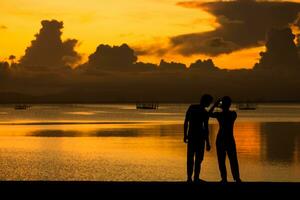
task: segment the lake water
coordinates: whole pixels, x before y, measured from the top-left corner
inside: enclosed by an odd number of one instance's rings
[[[188,105],[162,104],[158,110],[136,110],[135,105],[119,104],[107,105],[35,105],[27,110],[14,110],[14,105],[0,105],[0,180],[70,180],[115,181],[186,181],[186,146],[183,142],[183,121]],[[238,119],[235,126],[235,134],[242,181],[279,181],[300,182],[300,104],[259,104],[257,110],[249,111],[238,111]],[[215,141],[218,126],[214,120],[210,120],[212,151],[206,152],[201,173],[201,178],[211,182],[220,180],[216,156]],[[227,162],[228,179],[232,180],[229,164]]]

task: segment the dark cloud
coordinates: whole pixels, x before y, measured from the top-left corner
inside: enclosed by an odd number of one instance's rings
[[[35,35],[36,39],[31,42],[31,46],[26,49],[25,54],[20,60],[20,65],[27,68],[31,69],[46,70],[53,70],[53,71],[67,68],[67,66],[71,65],[79,61],[81,57],[74,49],[77,45],[78,41],[74,39],[69,39],[63,42],[61,38],[62,33],[63,23],[55,20],[50,21],[46,20],[41,21],[42,27],[39,33]]]
[[[176,47],[180,54],[187,56],[194,54],[200,53],[209,55],[210,56],[216,56],[220,54],[226,53],[230,53],[241,48],[239,46],[233,42],[229,41],[225,41],[222,37],[216,36],[212,36],[211,32],[206,34],[190,34],[178,36],[171,39],[172,46]]]
[[[217,20],[220,25],[216,30],[202,33],[195,33],[176,36],[171,38],[172,48],[176,47],[181,54],[186,55],[201,53],[213,56],[225,53],[229,53],[233,51],[251,47],[260,46],[261,42],[265,40],[265,34],[268,29],[275,27],[285,27],[294,22],[300,10],[300,3],[267,1],[239,0],[241,1],[222,1],[202,3],[196,1],[190,2],[184,2],[178,3],[178,5],[190,8],[194,8],[203,9],[217,17]]]
[[[283,70],[288,71],[286,70],[300,69],[300,59],[298,54],[298,50],[296,45],[294,42],[295,36],[292,32],[290,28],[286,28],[284,29],[271,29],[267,35],[266,52],[262,52],[260,61],[255,67],[255,69],[268,69]]]
[[[215,66],[215,65],[211,59],[207,59],[209,60],[198,60],[194,63],[191,64],[189,68],[191,70],[199,70],[209,72],[215,72],[221,69],[219,69],[219,68]]]
[[[150,63],[138,62],[134,64],[132,68],[136,71],[145,72],[150,71],[154,71],[158,70],[158,66],[156,64]]]
[[[179,71],[177,72],[184,71],[187,69],[187,68],[185,64],[173,62],[167,62],[163,60],[162,59],[159,65],[159,70],[167,72],[174,72]]]
[[[144,46],[134,47],[134,51],[135,50],[137,56],[149,55],[153,55],[154,54],[158,56],[162,56],[166,54],[168,52],[168,48],[166,47],[162,47],[162,45],[160,44],[155,44],[153,45],[148,46]]]
[[[138,59],[136,55],[135,51],[126,44],[119,46],[111,46],[102,44],[97,47],[95,52],[89,56],[89,61],[78,68],[83,68],[87,70],[110,71],[149,71],[154,70],[158,67],[156,65],[148,63],[137,62]]]
[[[5,86],[10,84],[10,83],[6,81],[8,81],[10,77],[10,73],[9,64],[8,62],[1,62],[0,60],[0,89],[2,92],[6,90],[3,90],[3,87],[7,87]]]
[[[114,46],[112,47],[108,45],[104,45],[102,44],[97,47],[96,52],[90,55],[89,58],[88,64],[89,66],[103,69],[108,69],[108,68],[112,70],[115,69],[125,68],[130,66],[134,64],[137,60],[137,56],[135,54],[134,50],[133,50],[126,44],[124,44],[120,46]]]
[[[0,102],[16,102],[20,99],[24,102],[51,103],[82,103],[115,102],[155,101],[162,102],[187,102],[198,101],[202,93],[210,93],[216,97],[230,95],[234,100],[273,101],[300,101],[300,93],[294,92],[300,90],[300,66],[293,34],[289,28],[283,29],[272,29],[267,33],[266,52],[262,53],[260,62],[256,65],[254,70],[220,70],[211,59],[205,60],[198,60],[188,68],[181,63],[161,61],[159,65],[139,62],[135,51],[125,44],[119,46],[99,45],[95,53],[91,54],[87,63],[83,64],[75,70],[68,70],[63,73],[57,73],[57,70],[37,70],[14,63],[10,65],[6,62],[0,63],[0,92]],[[61,45],[68,43],[69,48],[78,42],[70,40],[62,43],[60,38],[62,23],[56,22],[50,25],[57,26],[51,34],[56,34],[55,38],[59,40]],[[41,51],[46,45],[40,42],[44,36],[43,27],[37,40],[33,41],[32,48],[37,48]],[[60,62],[62,58],[67,58],[60,53],[56,62]],[[220,41],[216,41],[212,45],[219,46]],[[46,66],[54,65],[50,60],[50,64],[42,63]],[[58,49],[50,47],[51,52]],[[31,55],[33,50],[26,50],[31,52],[25,55]],[[49,26],[45,32],[49,33]],[[73,54],[68,53],[71,59]],[[73,48],[66,50],[70,52]],[[233,23],[240,23],[238,20]],[[54,69],[58,68],[48,67]]]
[[[0,75],[1,75],[8,72],[9,70],[9,63],[7,62],[0,62]]]
[[[3,29],[1,30],[6,29],[8,28],[8,27],[4,25],[0,25],[0,30]]]

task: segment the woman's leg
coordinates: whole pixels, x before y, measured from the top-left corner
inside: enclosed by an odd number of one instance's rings
[[[235,142],[233,140],[229,146],[228,151],[228,155],[230,162],[231,169],[232,175],[235,181],[240,181],[239,167],[237,155]]]
[[[225,164],[226,160],[226,151],[223,144],[219,141],[217,141],[217,153],[219,169],[221,175],[222,181],[223,181],[227,182],[227,178],[226,163]]]

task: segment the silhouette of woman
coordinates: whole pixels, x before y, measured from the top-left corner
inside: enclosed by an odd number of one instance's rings
[[[219,125],[219,129],[216,142],[218,162],[219,166],[220,173],[222,178],[221,182],[227,182],[227,174],[225,160],[226,162],[226,153],[230,161],[231,170],[233,178],[237,182],[241,182],[239,171],[238,159],[237,158],[236,146],[233,131],[234,123],[237,117],[236,111],[231,111],[230,108],[232,101],[230,97],[226,96],[221,99],[217,101],[210,110],[209,113],[210,117],[218,119]],[[214,110],[218,105],[222,110],[222,112],[214,112]]]

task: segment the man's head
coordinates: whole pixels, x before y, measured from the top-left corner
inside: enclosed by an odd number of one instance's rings
[[[201,99],[200,104],[204,106],[205,107],[206,107],[210,106],[211,102],[212,104],[213,98],[212,96],[208,94],[204,94]]]
[[[229,96],[225,96],[222,98],[222,102],[221,107],[223,110],[229,110],[230,106],[231,106],[232,102],[231,98]]]

